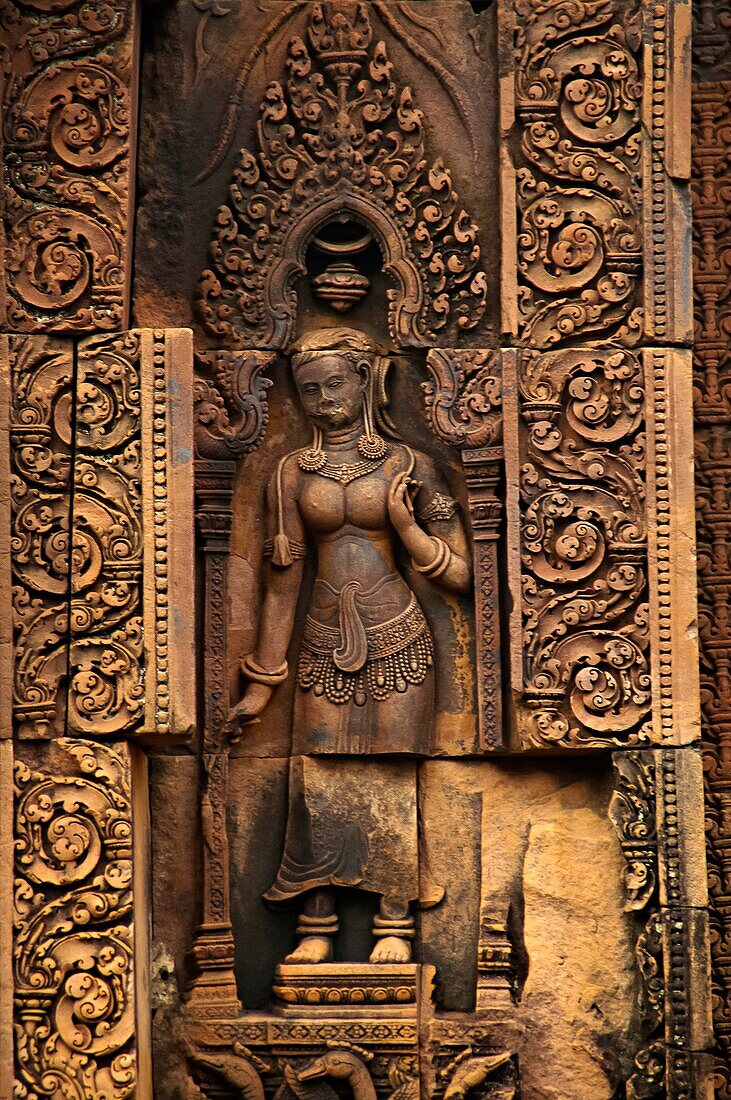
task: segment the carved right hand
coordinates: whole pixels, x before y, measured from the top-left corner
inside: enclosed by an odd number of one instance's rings
[[[264,710],[270,699],[274,689],[267,685],[256,683],[249,683],[239,704],[231,711],[230,724],[234,726],[242,724],[255,718]]]

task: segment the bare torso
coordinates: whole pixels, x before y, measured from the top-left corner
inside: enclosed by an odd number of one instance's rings
[[[390,483],[397,472],[407,467],[408,459],[398,447],[381,467],[347,485],[326,477],[300,472],[298,479],[298,504],[304,525],[318,547],[317,580],[330,589],[338,591],[348,582],[357,582],[363,592],[372,591],[385,577],[397,575],[401,594],[394,614],[405,607],[410,598],[410,589],[397,573],[393,547],[394,533],[390,525],[387,500]],[[391,599],[396,594],[390,585]],[[338,456],[338,462],[347,461]]]

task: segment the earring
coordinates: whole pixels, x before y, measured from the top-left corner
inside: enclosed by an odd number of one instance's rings
[[[322,433],[317,427],[313,427],[313,445],[301,452],[298,458],[298,464],[300,468],[308,472],[315,472],[321,469],[327,463],[327,457],[322,448]]]
[[[371,400],[371,390],[370,385],[364,396],[363,412],[365,428],[365,432],[358,437],[357,444],[358,451],[364,458],[374,460],[383,458],[388,452],[388,446],[385,440],[375,432],[372,421]]]

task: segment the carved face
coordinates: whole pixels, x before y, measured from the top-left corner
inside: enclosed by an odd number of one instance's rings
[[[365,379],[348,359],[333,353],[320,355],[298,367],[296,373],[296,382],[303,407],[308,416],[317,427],[323,430],[345,427],[358,421],[362,414]]]

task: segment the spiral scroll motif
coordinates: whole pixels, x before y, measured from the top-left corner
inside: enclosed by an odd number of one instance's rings
[[[131,781],[127,746],[114,748],[63,738],[48,747],[42,766],[27,767],[18,748],[15,772],[15,947],[16,1092],[21,1096],[66,1096],[75,1100],[102,1095],[111,1100],[126,1100],[133,1095],[137,1077],[134,1035]]]
[[[130,332],[118,336],[94,338],[83,345],[79,360],[76,431],[75,494],[70,621],[71,642],[68,704],[70,728],[76,732],[113,735],[135,729],[141,719],[144,700],[144,655],[141,593],[143,548],[143,529],[141,436],[142,430],[141,382],[142,357],[140,332]]]
[[[10,431],[11,480],[10,485],[13,628],[14,632],[13,715],[17,734],[43,734],[58,727],[59,693],[66,666],[70,548],[69,513],[71,460],[70,390],[74,368],[69,347],[52,338],[5,337],[5,348],[11,384]]]
[[[591,338],[631,346],[639,341],[642,325],[641,267],[642,263],[642,228],[640,212],[641,154],[640,110],[642,91],[638,61],[641,49],[640,16],[613,3],[585,5],[553,0],[538,4],[530,0],[516,0],[516,107],[521,126],[520,153],[516,165],[519,216],[518,229],[519,331],[523,343],[545,347],[560,347]]]
[[[39,1],[13,9],[16,17],[6,27],[10,77],[5,81],[4,138],[7,308],[10,325],[17,331],[31,331],[51,324],[73,330],[112,329],[121,327],[128,230],[130,92],[133,47],[132,8],[125,0],[112,0],[93,9],[81,0]]]
[[[520,364],[521,414],[521,535],[525,697],[531,710],[527,740],[532,745],[639,745],[648,740],[651,693],[648,657],[647,551],[644,420],[644,378],[641,360],[631,352],[584,349],[546,354],[523,353]]]

